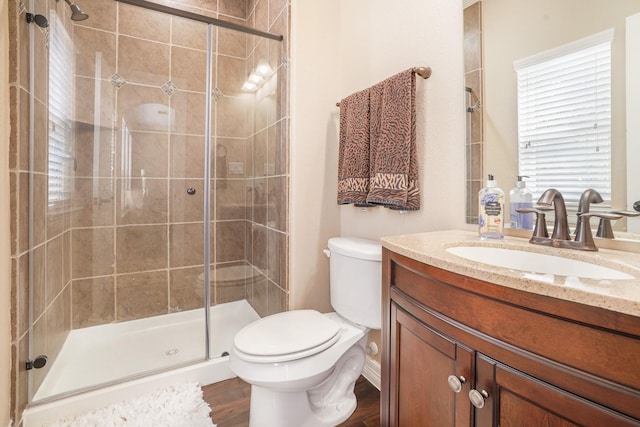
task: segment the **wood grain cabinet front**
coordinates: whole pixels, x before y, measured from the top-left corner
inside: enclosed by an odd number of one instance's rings
[[[560,427],[579,426],[610,427],[640,426],[640,319],[602,309],[536,295],[473,279],[427,265],[383,249],[383,341],[381,407],[382,425],[404,427],[478,426],[483,427]]]
[[[391,340],[395,344],[392,350],[393,367],[390,373],[390,383],[394,392],[391,398],[392,415],[388,425],[393,426],[468,426],[471,413],[471,404],[467,397],[470,389],[473,361],[473,351],[461,345],[448,337],[442,336],[396,306],[392,304],[391,314],[392,322]]]

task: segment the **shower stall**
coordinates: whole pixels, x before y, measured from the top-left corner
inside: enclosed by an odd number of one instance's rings
[[[16,421],[27,404],[43,403],[155,373],[213,360],[225,361],[235,331],[256,318],[288,309],[288,154],[287,39],[289,16],[288,2],[263,0],[206,2],[198,1],[91,0],[75,4],[65,0],[28,0],[28,4],[11,0],[10,13],[15,13],[17,51],[28,56],[29,69],[18,69],[13,91],[19,135],[11,142],[16,154],[10,168],[12,183],[12,263],[16,293],[12,342],[15,352],[13,409]],[[25,9],[47,18],[46,28],[27,22]]]

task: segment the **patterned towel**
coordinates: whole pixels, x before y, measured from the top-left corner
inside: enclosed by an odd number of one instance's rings
[[[366,200],[369,190],[369,182],[370,170],[369,166],[370,156],[369,113],[369,88],[349,96],[340,101],[340,123],[338,173],[338,204],[348,204],[352,203],[358,206],[367,206]]]
[[[420,210],[420,197],[418,185],[418,171],[416,137],[416,106],[415,73],[410,69],[384,80],[370,89],[370,159],[369,163],[370,173],[369,193],[366,198],[367,203],[382,205],[395,210]]]

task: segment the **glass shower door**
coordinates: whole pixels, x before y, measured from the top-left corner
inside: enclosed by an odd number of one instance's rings
[[[206,355],[205,329],[206,263],[205,244],[211,241],[205,231],[209,167],[204,161],[211,114],[207,114],[207,76],[211,77],[207,25],[109,0],[97,0],[86,5],[89,20],[72,23],[62,1],[50,11],[49,132],[46,196],[36,191],[34,197],[46,197],[46,234],[34,265],[44,280],[34,282],[33,355],[44,354],[49,358],[46,367],[33,372],[30,382],[34,401],[203,360]]]

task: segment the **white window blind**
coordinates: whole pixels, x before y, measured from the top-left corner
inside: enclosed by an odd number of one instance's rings
[[[62,22],[52,10],[50,18],[49,63],[49,133],[48,156],[48,203],[50,208],[56,207],[66,200],[71,198],[71,178],[73,163],[73,158],[71,149],[74,67],[74,48],[73,43]]]
[[[606,201],[598,206],[610,206],[611,196],[611,43],[614,31],[610,30],[547,52],[516,62],[518,102],[518,122],[519,174],[529,177],[527,184],[536,198],[549,188],[557,188],[563,195],[568,207],[576,207],[580,196],[586,188],[595,188]]]

